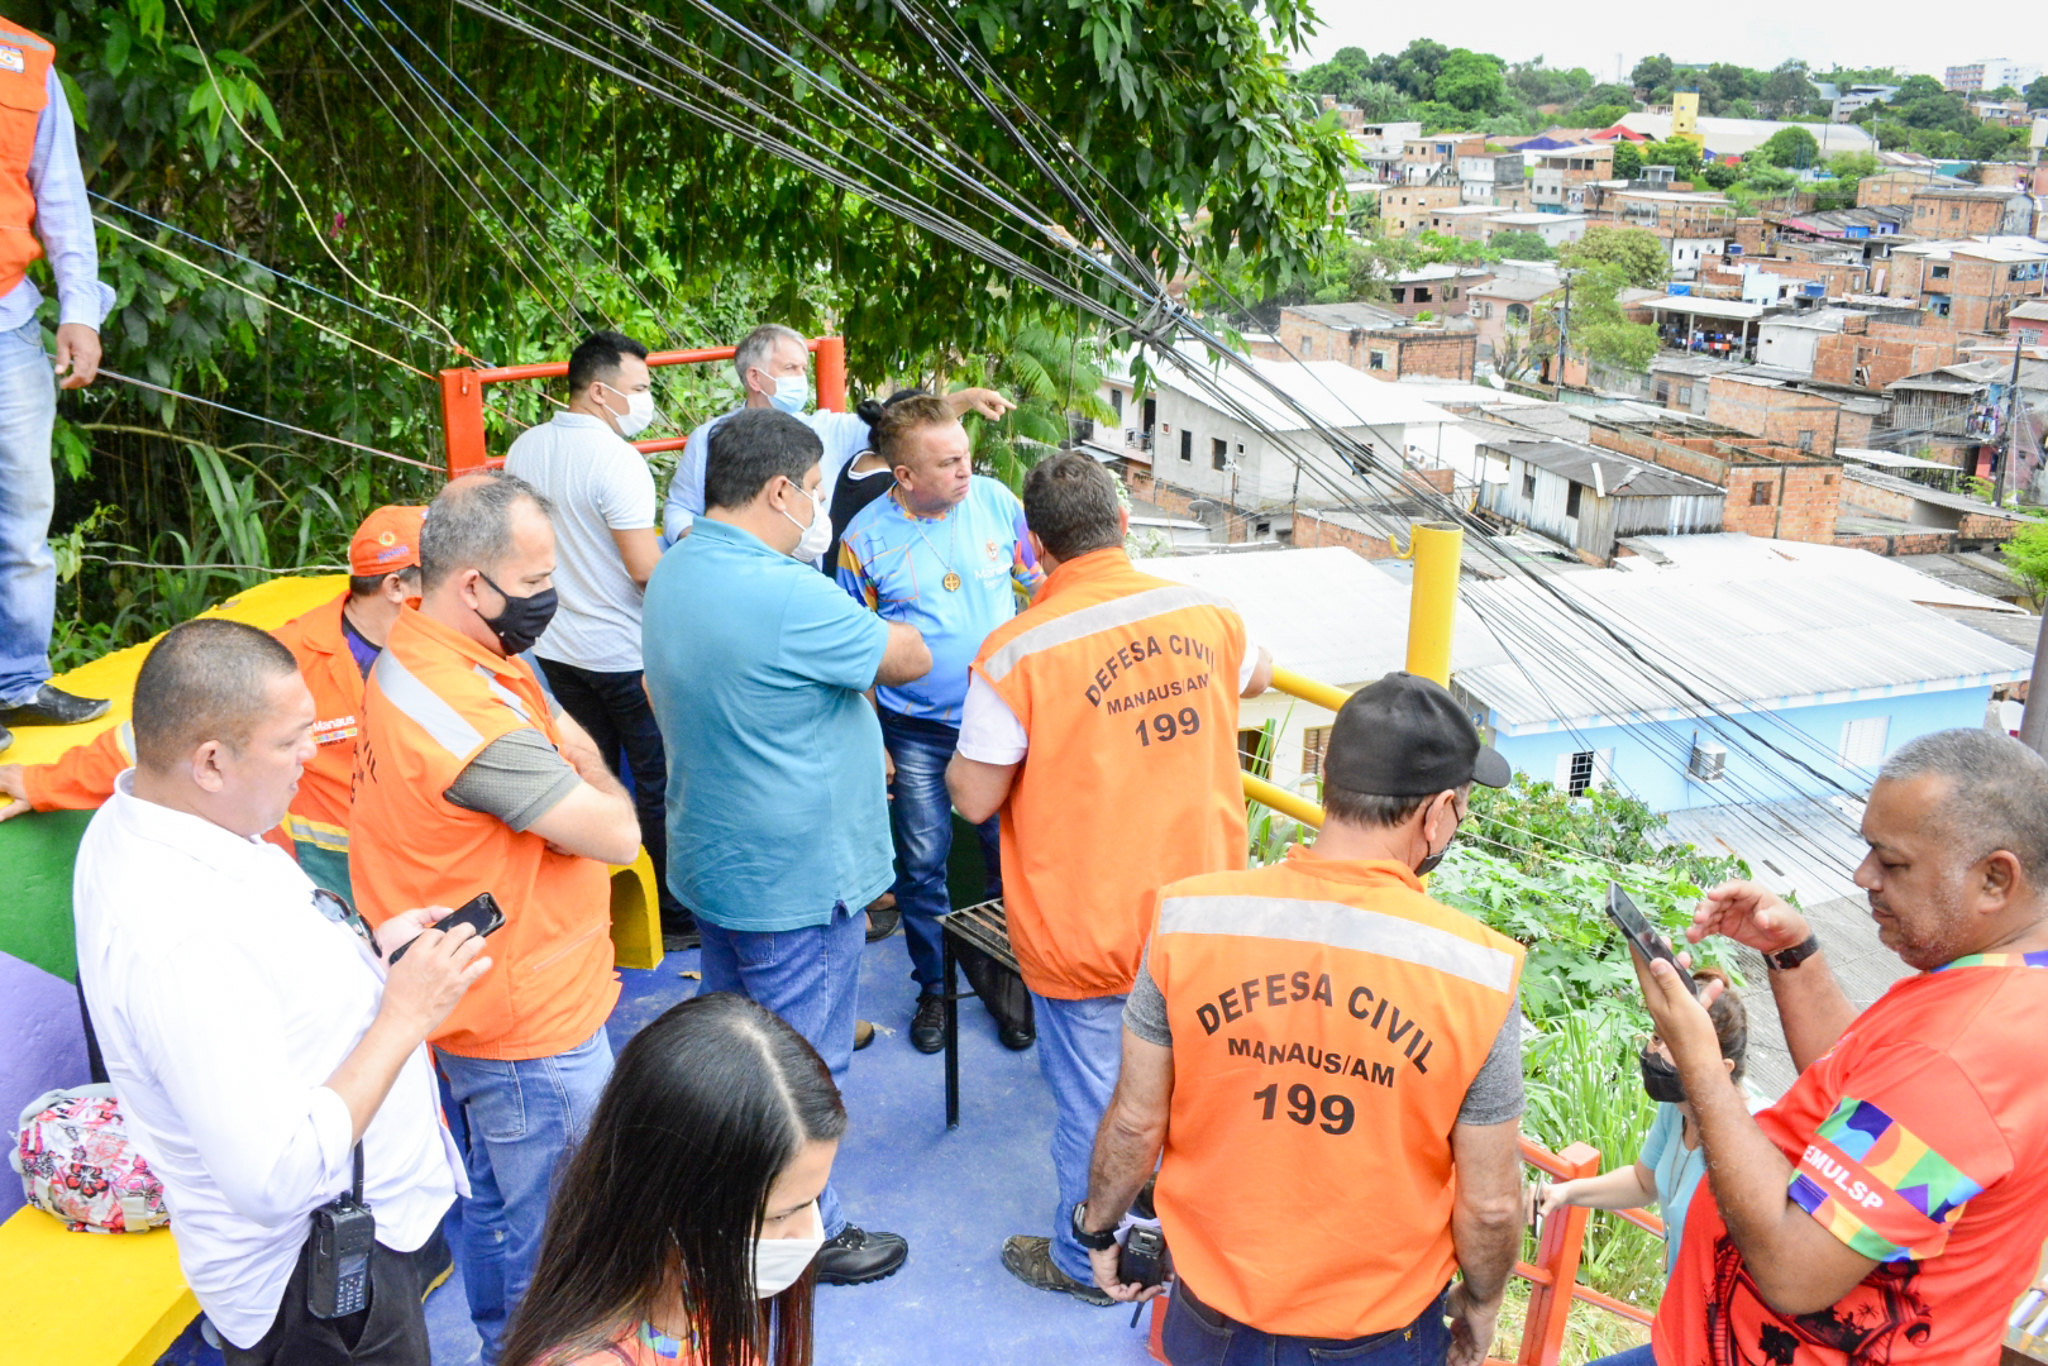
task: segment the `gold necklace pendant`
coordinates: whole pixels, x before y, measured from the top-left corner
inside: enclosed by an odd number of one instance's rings
[[[963,581],[958,573],[948,570],[942,581],[944,588],[950,592],[958,591],[961,587]]]

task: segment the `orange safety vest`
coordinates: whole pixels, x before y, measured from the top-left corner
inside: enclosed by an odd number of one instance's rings
[[[52,45],[30,31],[0,20],[0,297],[13,289],[21,280],[30,264],[43,255],[43,248],[33,229],[37,205],[29,174],[39,121],[48,101],[47,76],[55,55]]]
[[[1024,980],[1033,992],[1058,1000],[1125,994],[1134,980],[1146,936],[1149,893],[1179,877],[1245,866],[1248,834],[1237,754],[1238,680],[1247,645],[1244,623],[1229,603],[1206,591],[1140,573],[1121,549],[1106,549],[1055,566],[1031,607],[990,634],[972,668],[1001,696],[1027,732],[1028,746],[1001,814],[1001,861],[1008,928]]]
[[[1346,1340],[1403,1327],[1419,1317],[1457,1267],[1450,1226],[1455,1187],[1450,1137],[1465,1096],[1508,1016],[1524,955],[1521,945],[1428,898],[1411,870],[1388,862],[1324,862],[1297,848],[1279,865],[1188,879],[1161,890],[1147,967],[1165,999],[1174,1055],[1174,1085],[1155,1201],[1179,1274],[1204,1303],[1265,1333]]]
[[[284,823],[268,837],[306,861],[346,861],[355,749],[364,684],[342,632],[343,595],[277,628],[272,634],[291,651],[316,705],[315,755],[305,768]],[[97,808],[111,796],[117,775],[134,765],[133,727],[125,721],[76,746],[50,764],[24,765],[23,778],[30,805],[37,811]]]
[[[356,764],[350,864],[360,912],[374,926],[416,906],[458,907],[482,891],[492,892],[508,921],[489,941],[493,968],[472,987],[430,1041],[459,1056],[505,1060],[550,1056],[584,1042],[602,1027],[620,991],[609,933],[609,873],[599,861],[555,852],[538,833],[515,831],[494,816],[461,808],[445,797],[464,768],[490,743],[517,730],[536,729],[559,748],[562,740],[539,682],[524,661],[499,656],[410,606],[399,615],[365,688]]]

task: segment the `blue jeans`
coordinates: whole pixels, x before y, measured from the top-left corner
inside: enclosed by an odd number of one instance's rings
[[[891,823],[899,870],[894,889],[912,962],[914,978],[924,994],[943,991],[941,918],[951,911],[947,874],[953,836],[952,808],[945,782],[945,770],[957,748],[959,729],[944,723],[903,716],[882,708],[879,714],[885,745],[895,765]],[[999,895],[999,817],[992,817],[977,828],[990,878],[988,895]]]
[[[588,1040],[559,1055],[518,1061],[475,1059],[437,1051],[437,1057],[464,1125],[463,1145],[473,1194],[462,1204],[463,1232],[457,1245],[473,1320],[482,1342],[482,1366],[496,1366],[508,1320],[532,1278],[542,1242],[553,1179],[562,1160],[583,1135],[610,1074],[614,1055],[603,1028]]]
[[[666,761],[662,738],[643,686],[643,671],[597,672],[556,661],[538,660],[554,697],[588,734],[613,773],[629,782],[644,849],[648,853],[657,885],[661,919],[668,925],[677,925],[687,913],[669,887],[667,877],[667,839],[665,821]]]
[[[1620,1353],[1601,1358],[1588,1364],[1590,1366],[1657,1366],[1651,1345],[1643,1345]]]
[[[1409,1326],[1352,1340],[1331,1340],[1268,1334],[1231,1319],[1199,1301],[1183,1281],[1173,1291],[1160,1341],[1170,1366],[1306,1366],[1326,1362],[1368,1363],[1372,1366],[1443,1366],[1451,1341],[1441,1294]]]
[[[766,932],[729,929],[699,918],[702,941],[700,993],[731,992],[742,995],[780,1017],[812,1045],[841,1089],[852,1059],[860,965],[865,942],[863,912],[836,903],[828,923],[791,930]],[[835,1190],[829,1183],[819,1202],[826,1238],[836,1238],[848,1225]]]
[[[1121,995],[1069,1000],[1047,998],[1034,994],[1040,1068],[1055,1102],[1056,1118],[1051,1147],[1058,1192],[1051,1249],[1052,1261],[1071,1278],[1092,1286],[1093,1272],[1087,1253],[1072,1236],[1072,1208],[1087,1197],[1092,1153],[1097,1132],[1117,1080],[1121,1055],[1121,1022],[1125,997]]]
[[[38,321],[0,335],[0,706],[27,703],[52,675],[48,651],[54,619],[56,588],[55,561],[47,540],[55,499],[51,444],[56,408],[55,380]]]

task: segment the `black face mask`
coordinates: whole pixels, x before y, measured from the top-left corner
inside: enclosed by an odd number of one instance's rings
[[[531,648],[544,633],[558,607],[558,594],[552,587],[522,598],[509,595],[479,570],[479,577],[502,597],[504,606],[497,615],[483,617],[484,622],[495,634],[508,655],[520,654]]]
[[[1459,817],[1454,827],[1451,839],[1447,841],[1444,849],[1426,856],[1415,869],[1417,877],[1426,877],[1441,864],[1455,840],[1458,830],[1462,825],[1463,818]]]
[[[1639,1057],[1644,1089],[1649,1098],[1660,1103],[1679,1104],[1687,1099],[1678,1070],[1673,1062],[1645,1048]]]

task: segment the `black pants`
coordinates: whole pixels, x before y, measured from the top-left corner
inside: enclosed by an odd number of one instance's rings
[[[433,1239],[417,1253],[397,1253],[378,1243],[372,1246],[369,1306],[355,1314],[332,1320],[315,1319],[307,1308],[307,1287],[313,1240],[309,1237],[288,1283],[275,1320],[262,1339],[246,1350],[224,1341],[225,1366],[431,1366],[430,1342],[422,1305],[427,1279],[434,1272]]]
[[[649,854],[659,891],[660,913],[665,927],[678,927],[687,922],[688,913],[669,889],[666,874],[667,838],[665,824],[666,762],[662,739],[643,687],[643,671],[598,672],[555,661],[541,659],[548,683],[560,705],[586,730],[616,777],[630,773],[630,786],[645,848]]]

